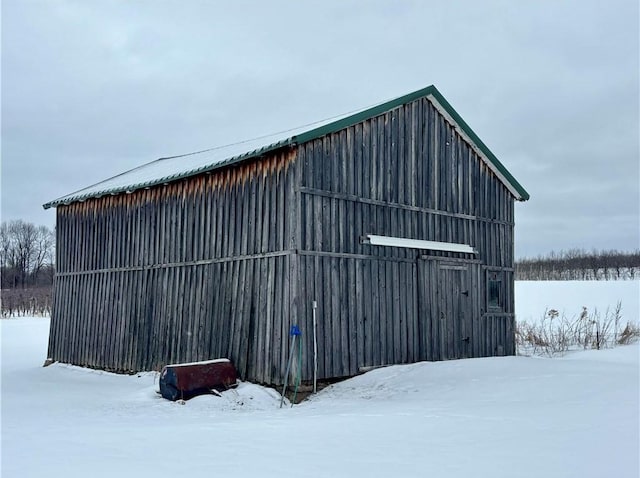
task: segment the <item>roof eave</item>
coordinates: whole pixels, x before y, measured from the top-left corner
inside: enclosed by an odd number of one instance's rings
[[[43,206],[44,210],[62,205],[67,205],[76,202],[83,202],[89,199],[98,198],[108,195],[116,195],[124,193],[130,193],[142,189],[148,189],[152,187],[177,181],[219,169],[224,167],[228,167],[247,160],[260,157],[267,153],[283,148],[290,147],[293,143],[291,138],[239,155],[209,166],[183,172],[153,180],[127,186],[113,188],[96,193],[81,195],[77,195],[81,190],[46,203]]]

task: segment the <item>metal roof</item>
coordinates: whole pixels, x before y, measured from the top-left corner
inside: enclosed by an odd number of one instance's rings
[[[101,196],[118,194],[168,183],[261,156],[268,152],[285,147],[304,143],[351,126],[423,97],[428,98],[434,105],[454,126],[518,200],[526,200],[530,197],[526,191],[479,138],[433,85],[375,106],[324,121],[279,133],[212,149],[159,159],[142,165],[113,177],[51,201],[43,205],[45,209]]]

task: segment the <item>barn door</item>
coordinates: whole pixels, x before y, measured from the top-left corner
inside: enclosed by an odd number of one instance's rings
[[[468,325],[471,309],[469,266],[459,264],[439,263],[437,269],[437,321],[439,325],[440,352],[442,360],[465,358],[471,356],[470,331]]]
[[[475,270],[475,264],[456,262],[451,260],[433,259],[419,259],[418,263],[419,315],[418,321],[421,351],[420,358],[424,360],[444,360],[468,357],[472,356],[472,346],[471,315],[472,311],[471,270]]]

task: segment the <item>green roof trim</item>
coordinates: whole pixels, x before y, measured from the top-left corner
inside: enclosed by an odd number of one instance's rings
[[[438,90],[432,85],[427,87],[359,112],[347,117],[331,123],[319,127],[293,137],[297,142],[302,143],[318,138],[327,134],[333,133],[356,124],[387,112],[412,101],[428,96]]]
[[[493,164],[520,195],[520,200],[525,201],[530,199],[530,195],[518,181],[513,176],[469,126],[448,102],[434,86],[431,86],[434,98],[436,99],[468,136]]]
[[[275,150],[305,143],[339,131],[387,112],[403,105],[422,98],[428,98],[440,112],[457,126],[476,151],[518,200],[525,201],[531,198],[527,192],[475,133],[436,88],[432,85],[427,87],[306,131],[290,136],[281,136],[275,141],[258,144],[253,141],[240,143],[251,143],[258,147],[248,147],[244,150],[236,150],[224,157],[221,149],[217,158],[188,167],[182,165],[183,169],[166,171],[153,177],[138,177],[135,172],[163,160],[175,160],[213,151],[218,148],[160,159],[135,168],[106,180],[44,204],[44,209],[107,195],[113,195],[164,184],[257,158]],[[130,182],[117,181],[128,176],[131,176]]]
[[[521,201],[529,200],[530,195],[482,141],[442,95],[434,85],[427,87],[381,104],[336,121],[297,135],[292,138],[295,143],[301,144],[341,130],[384,113],[415,100],[431,96],[435,99],[464,132],[468,137],[504,177],[517,192]]]

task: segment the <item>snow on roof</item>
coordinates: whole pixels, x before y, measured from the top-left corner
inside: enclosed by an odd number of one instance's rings
[[[234,163],[287,145],[289,137],[281,134],[266,136],[256,139],[210,149],[204,151],[157,159],[105,180],[54,200],[44,205],[45,209],[62,204],[66,204],[91,198],[131,191],[166,183],[218,168],[222,166]]]
[[[216,169],[248,159],[257,157],[265,153],[294,144],[298,135],[318,129],[328,124],[332,124],[367,108],[358,110],[295,128],[239,142],[190,153],[162,158],[149,162],[110,178],[51,201],[42,206],[46,209],[63,204],[68,204],[92,198],[128,192],[174,181]]]
[[[463,136],[518,200],[529,200],[529,195],[443,97],[433,85],[380,104],[364,108],[314,123],[249,140],[196,152],[158,159],[44,204],[45,209],[56,206],[108,195],[113,195],[163,184],[199,174],[246,160],[280,148],[300,144],[339,130],[386,112],[408,102],[427,96],[436,107],[451,123],[455,125]]]

